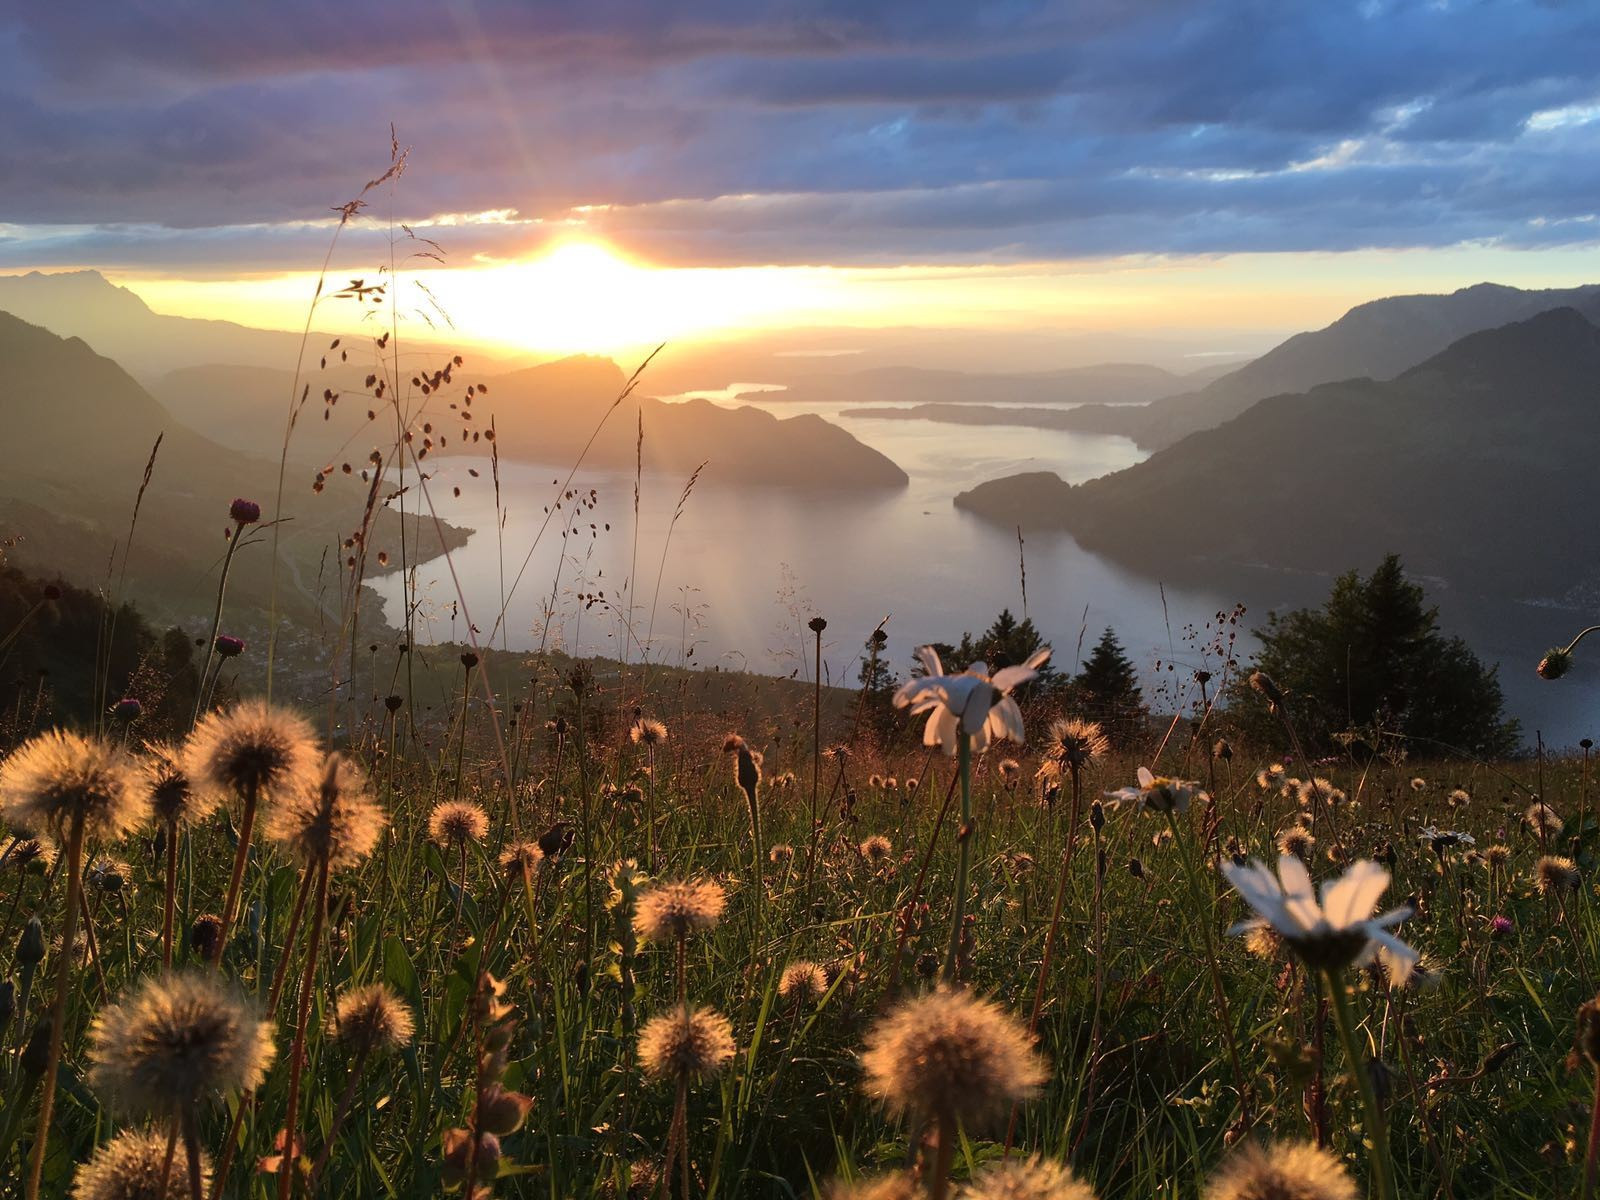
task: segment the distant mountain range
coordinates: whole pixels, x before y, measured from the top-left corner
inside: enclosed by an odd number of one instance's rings
[[[1030,473],[986,483],[955,498],[958,506],[1009,526],[1065,528],[1090,550],[1168,575],[1216,574],[1225,567],[1253,563],[1326,572],[1397,550],[1410,570],[1488,594],[1542,599],[1594,581],[1600,557],[1600,522],[1595,521],[1594,464],[1600,453],[1600,331],[1590,320],[1600,314],[1597,288],[1554,293],[1479,287],[1430,305],[1414,297],[1363,306],[1340,322],[1336,345],[1362,346],[1379,371],[1402,355],[1403,333],[1421,323],[1420,341],[1436,339],[1455,325],[1563,297],[1584,306],[1558,308],[1460,339],[1392,380],[1354,379],[1261,400],[1216,428],[1192,434],[1134,467],[1073,487],[1051,473]],[[1285,343],[1304,370],[1333,369],[1333,359],[1311,350],[1327,331]],[[1252,375],[1263,380],[1291,378],[1286,365]],[[1384,335],[1373,322],[1385,311],[1400,324]]]
[[[670,403],[644,396],[607,415],[628,381],[619,367],[608,358],[577,356],[498,375],[462,374],[462,383],[485,384],[488,393],[474,407],[475,427],[481,432],[492,414],[501,457],[568,467],[582,455],[587,468],[632,471],[640,461],[645,469],[685,477],[704,462],[706,479],[737,484],[847,490],[901,487],[909,481],[897,465],[838,426],[812,414],[781,418],[751,407],[728,408],[702,400]],[[156,392],[177,417],[232,447],[254,451],[282,446],[293,372],[255,367],[206,366],[173,371],[153,383]],[[313,403],[297,423],[290,446],[296,462],[324,465],[358,464],[375,444],[394,444],[390,411],[360,395],[361,380],[349,370],[314,376]],[[487,454],[486,446],[457,436],[463,426],[449,404],[461,388],[437,393],[413,413],[412,427],[430,424],[448,440],[434,454]],[[317,396],[325,385],[351,389],[326,414]]]
[[[1161,449],[1196,431],[1217,427],[1266,397],[1305,390],[1325,383],[1354,378],[1389,379],[1432,356],[1467,334],[1517,321],[1561,306],[1583,306],[1600,296],[1600,285],[1563,289],[1527,290],[1484,282],[1446,295],[1411,295],[1386,298],[1359,305],[1322,330],[1297,334],[1264,354],[1194,391],[1173,395],[1139,408],[1092,405],[1077,409],[1067,427],[1091,432],[1123,434],[1147,449]]]
[[[1217,365],[1182,374],[1154,366],[1125,363],[1110,363],[1033,372],[985,372],[892,367],[814,373],[779,392],[751,393],[740,398],[811,405],[840,403],[871,404],[907,403],[980,406],[993,405],[1141,405],[1208,382],[1232,367]]]
[[[137,499],[138,521],[126,567],[129,585],[145,607],[165,620],[181,620],[206,614],[214,598],[230,503],[236,496],[256,500],[271,520],[278,465],[220,445],[180,424],[117,363],[96,353],[79,338],[64,338],[0,311],[0,417],[10,435],[0,440],[0,533],[20,540],[8,555],[40,576],[66,578],[90,587],[105,585],[115,549],[118,579]],[[331,480],[324,496],[312,498],[304,480],[295,479],[294,519],[280,529],[280,605],[283,613],[309,621],[322,606],[335,606],[341,540],[360,526],[366,489],[354,481]],[[234,610],[265,611],[271,576],[270,548],[262,543],[237,554],[231,586]],[[380,512],[373,533],[376,550],[398,542],[398,520]],[[412,521],[412,537],[420,536],[429,555],[439,552],[435,525]],[[161,441],[148,486],[140,497],[143,473],[159,435]],[[317,596],[319,570],[331,553],[333,566],[323,575],[327,596]],[[444,526],[446,541],[459,542],[460,532]]]

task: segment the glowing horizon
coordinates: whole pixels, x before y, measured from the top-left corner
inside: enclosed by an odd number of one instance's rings
[[[1448,291],[1486,281],[1529,287],[1570,287],[1600,279],[1600,265],[1569,251],[1463,247],[1424,250],[1126,258],[1074,263],[876,267],[834,266],[657,266],[595,238],[572,236],[522,260],[413,271],[401,284],[421,281],[453,323],[450,336],[509,351],[541,355],[616,354],[666,342],[695,342],[761,333],[824,327],[878,328],[913,327],[1030,331],[1044,329],[1133,334],[1286,333],[1325,325],[1356,304],[1393,294]],[[111,271],[107,277],[135,292],[158,312],[290,330],[301,327],[315,289],[315,273],[298,272],[219,279]],[[329,274],[330,288],[342,285],[349,270]],[[423,302],[419,288],[402,307],[414,310]]]

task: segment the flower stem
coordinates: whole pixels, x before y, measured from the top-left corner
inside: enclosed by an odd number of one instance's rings
[[[1354,1025],[1344,984],[1331,971],[1323,971],[1325,988],[1330,998],[1336,1027],[1349,1065],[1362,1100],[1364,1121],[1371,1146],[1369,1157],[1374,1183],[1374,1194],[1377,1200],[1395,1200],[1386,1124],[1377,1102],[1371,1078],[1366,1068],[1365,1057],[1358,1051]]]
[[[958,771],[962,803],[962,823],[958,830],[958,860],[950,940],[942,975],[945,983],[955,984],[967,892],[973,818],[971,798],[971,738],[963,731],[958,734]]]
[[[38,1200],[43,1166],[51,1124],[57,1071],[62,1053],[66,1003],[81,889],[84,834],[84,820],[79,816],[72,820],[67,847],[68,879],[61,948],[56,967],[56,989],[50,1012],[50,1031],[45,1071],[43,1076],[38,1128],[32,1152],[26,1194],[28,1200]]]

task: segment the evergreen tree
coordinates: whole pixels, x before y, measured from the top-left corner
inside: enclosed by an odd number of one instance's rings
[[[1437,608],[1426,603],[1424,588],[1406,580],[1399,556],[1389,555],[1364,580],[1353,570],[1337,578],[1324,607],[1270,616],[1265,628],[1257,632],[1263,646],[1254,663],[1289,694],[1290,715],[1309,754],[1333,749],[1335,734],[1353,730],[1397,734],[1413,740],[1422,754],[1454,746],[1488,757],[1511,753],[1518,743],[1518,726],[1503,717],[1503,698],[1495,670],[1484,665],[1460,638],[1447,636],[1438,629]],[[1241,727],[1266,740],[1277,736],[1275,720],[1249,688],[1247,671],[1231,685],[1230,705]]]
[[[1108,625],[1072,683],[1074,705],[1084,718],[1099,723],[1113,743],[1121,746],[1134,742],[1146,731],[1148,712],[1144,703],[1136,669],[1113,630]]]
[[[1029,618],[1018,620],[1009,609],[1003,609],[988,629],[976,637],[965,632],[958,644],[936,642],[932,643],[947,674],[961,672],[974,663],[987,663],[992,672],[1004,666],[1020,664],[1046,644],[1044,637]],[[1039,678],[1018,694],[1038,694],[1055,687],[1059,679],[1052,664],[1048,662],[1039,670]],[[914,673],[921,673],[919,664]]]

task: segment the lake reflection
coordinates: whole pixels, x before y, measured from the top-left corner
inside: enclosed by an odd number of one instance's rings
[[[862,640],[887,615],[888,662],[903,673],[914,645],[984,628],[1002,606],[1022,610],[1016,531],[994,527],[953,507],[951,497],[974,484],[1018,471],[1055,470],[1073,483],[1130,466],[1145,455],[1127,439],[1059,431],[843,418],[840,405],[811,407],[889,456],[911,476],[907,488],[891,493],[832,495],[698,485],[671,528],[684,479],[646,475],[635,550],[632,474],[581,471],[574,484],[598,493],[594,511],[559,511],[528,556],[569,465],[500,464],[505,513],[503,563],[487,461],[437,459],[432,494],[442,517],[478,531],[453,558],[473,620],[486,638],[501,607],[503,565],[507,619],[492,641],[516,649],[551,647],[638,659],[644,642],[658,661],[714,664],[809,677],[809,616],[819,612],[830,622],[824,641],[825,679],[853,682]],[[1329,579],[1262,571],[1230,572],[1222,586],[1165,585],[1086,552],[1065,534],[1026,531],[1027,612],[1052,641],[1063,666],[1111,624],[1147,675],[1147,697],[1170,711],[1173,683],[1204,662],[1205,624],[1239,602],[1249,607],[1248,625],[1277,609],[1321,601]],[[1544,649],[1574,633],[1580,614],[1431,592],[1447,629],[1463,634],[1486,659],[1499,662],[1511,712],[1553,745],[1569,745],[1592,731],[1588,717],[1600,700],[1600,671],[1581,666],[1560,683],[1544,684],[1531,670]],[[432,640],[461,637],[466,628],[449,570],[441,559],[420,568],[422,637]],[[390,621],[403,619],[399,579],[391,574],[377,583]],[[774,399],[760,405],[784,416],[802,410]],[[634,629],[627,634],[620,616],[630,592]],[[579,597],[602,592],[608,603],[585,606]],[[750,385],[737,385],[714,397],[722,403]]]

